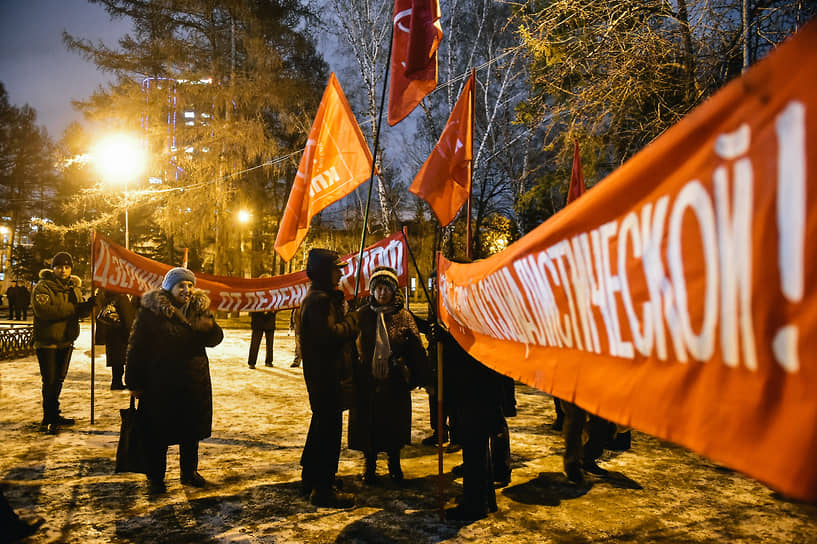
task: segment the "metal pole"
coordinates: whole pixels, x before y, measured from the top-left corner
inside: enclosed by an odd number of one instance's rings
[[[94,415],[95,385],[95,312],[92,308],[91,315],[91,343],[90,380],[91,384],[90,399],[90,422],[92,426],[95,421]],[[94,249],[95,235],[95,229],[92,229],[91,234],[91,293],[93,296],[93,290],[95,271],[95,253]],[[126,230],[126,242],[127,240],[127,228]]]
[[[355,282],[354,298],[358,297],[361,276],[362,274],[362,262],[365,243],[366,232],[376,165],[376,158],[379,142],[380,130],[382,122],[382,116],[388,83],[393,40],[393,32],[394,28],[392,24],[387,59],[380,104],[378,115],[378,121],[376,126],[372,157],[372,165],[369,183],[367,199],[365,210],[364,221],[361,234],[361,239],[358,260],[358,269]]]

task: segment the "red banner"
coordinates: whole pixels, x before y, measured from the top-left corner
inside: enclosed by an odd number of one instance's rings
[[[211,308],[215,310],[232,311],[282,310],[298,307],[310,284],[305,272],[299,272],[267,278],[245,279],[196,273],[196,287],[206,291],[211,300]],[[94,262],[93,285],[111,291],[140,296],[148,290],[159,288],[165,273],[173,267],[135,254],[100,234],[94,233]],[[369,275],[375,267],[384,265],[397,269],[400,287],[407,285],[407,253],[406,243],[401,233],[396,233],[368,247],[363,254],[363,269],[361,283],[361,295],[368,295],[367,284]],[[350,299],[353,295],[359,260],[357,252],[343,257],[349,264],[342,270],[341,287]]]
[[[498,371],[567,400],[595,414],[682,445],[758,479],[794,498],[817,501],[817,261],[805,257],[817,255],[817,50],[817,24],[812,23],[740,78],[733,82],[600,183],[502,253],[474,264],[456,264],[439,259],[440,315],[455,337],[472,355]]]

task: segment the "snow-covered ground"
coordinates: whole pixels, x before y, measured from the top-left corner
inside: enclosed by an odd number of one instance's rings
[[[290,369],[294,339],[282,330],[276,335],[275,368],[263,367],[263,346],[257,370],[246,368],[249,329],[228,329],[223,344],[209,351],[214,392],[214,435],[200,445],[200,471],[212,484],[201,490],[179,485],[177,448],[170,447],[166,495],[149,498],[143,475],[114,474],[114,456],[119,426],[119,409],[128,405],[128,393],[108,390],[110,375],[102,354],[97,353],[93,426],[90,422],[91,373],[89,335],[86,328],[79,340],[61,399],[64,413],[79,420],[55,436],[40,433],[40,379],[35,356],[0,363],[0,477],[5,495],[20,514],[44,516],[46,523],[30,542],[317,543],[332,542],[381,543],[494,542],[499,543],[592,542],[817,542],[817,507],[788,501],[759,483],[715,465],[687,451],[636,431],[631,451],[605,454],[600,464],[612,472],[608,477],[590,476],[586,486],[571,486],[561,472],[562,439],[548,428],[554,417],[550,397],[523,385],[517,388],[519,415],[510,420],[514,472],[511,484],[498,492],[499,513],[470,524],[440,522],[438,512],[437,450],[418,444],[429,433],[427,397],[423,391],[414,392],[413,444],[403,450],[405,483],[398,487],[384,478],[379,486],[364,486],[361,481],[361,454],[343,448],[339,474],[345,489],[357,494],[357,507],[347,510],[316,508],[299,494],[300,456],[309,420],[309,409],[301,368]],[[460,453],[445,454],[444,499],[450,506],[461,491],[461,480],[453,478],[449,470],[461,461]],[[385,474],[385,459],[378,470]]]

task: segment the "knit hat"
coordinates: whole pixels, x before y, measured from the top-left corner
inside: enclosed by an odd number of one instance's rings
[[[370,292],[374,289],[377,284],[380,283],[387,285],[393,292],[396,292],[398,288],[398,276],[396,272],[393,268],[386,266],[380,266],[375,268],[369,278],[368,288]]]
[[[72,257],[69,253],[65,252],[57,252],[52,259],[52,269],[58,266],[66,265],[73,268],[73,261]]]
[[[164,277],[162,284],[162,288],[169,291],[178,283],[182,281],[191,281],[195,286],[195,276],[193,272],[186,268],[181,267],[177,267],[169,270]]]

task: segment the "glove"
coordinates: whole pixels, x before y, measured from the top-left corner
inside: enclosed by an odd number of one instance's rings
[[[438,342],[442,340],[444,335],[444,329],[434,321],[429,323],[427,338],[429,342]]]
[[[77,303],[75,307],[78,317],[83,318],[89,316],[93,310],[95,301],[94,297],[90,297],[88,301]]]

